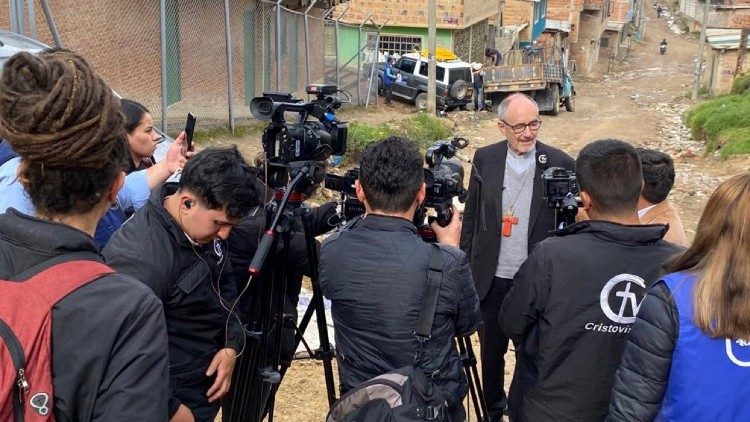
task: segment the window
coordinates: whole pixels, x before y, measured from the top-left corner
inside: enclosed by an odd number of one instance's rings
[[[444,79],[445,73],[445,68],[438,65],[436,65],[436,81],[440,81],[441,83]],[[420,68],[419,73],[423,76],[428,77],[428,62],[423,60],[420,64]]]
[[[452,85],[455,81],[459,80],[463,80],[468,82],[472,82],[472,77],[470,68],[452,68],[449,77],[448,85]]]
[[[411,59],[403,58],[398,60],[398,62],[395,67],[399,69],[403,72],[409,74],[413,74],[414,70],[416,66],[416,61],[415,61]]]
[[[421,50],[422,38],[417,36],[385,35],[381,33],[379,41],[378,50],[384,52],[389,52],[395,54],[401,55]],[[376,34],[368,34],[368,43],[374,42]]]

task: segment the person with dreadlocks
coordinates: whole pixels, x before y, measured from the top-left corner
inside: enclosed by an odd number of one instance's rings
[[[114,201],[124,179],[124,169],[128,155],[124,129],[124,118],[117,100],[110,89],[81,56],[68,51],[53,51],[34,55],[24,52],[15,55],[5,64],[0,82],[0,134],[20,156],[18,176],[35,209],[35,217],[10,209],[0,216],[0,279],[18,281],[58,264],[73,260],[105,262],[93,238],[97,223]],[[167,419],[168,385],[167,333],[162,304],[152,292],[132,277],[111,273],[92,280],[63,297],[52,309],[51,356],[53,394],[52,413],[57,421],[162,421]],[[0,295],[0,307],[7,308],[32,306],[22,301],[12,303]]]

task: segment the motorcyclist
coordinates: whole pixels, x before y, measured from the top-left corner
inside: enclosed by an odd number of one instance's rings
[[[667,46],[667,42],[666,39],[663,39],[660,44],[660,50],[661,54],[664,54],[666,51]]]

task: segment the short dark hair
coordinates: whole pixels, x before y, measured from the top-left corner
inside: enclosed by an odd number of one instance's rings
[[[364,151],[360,161],[359,181],[370,206],[374,209],[386,212],[405,212],[411,207],[424,180],[423,159],[415,143],[400,137],[390,137],[369,145]]]
[[[643,179],[640,159],[634,147],[626,142],[615,139],[601,139],[588,144],[580,152],[577,158],[575,168],[577,179],[581,190],[589,194],[599,210],[606,213],[619,213],[636,209],[640,195]]]
[[[128,134],[132,134],[138,126],[146,113],[150,113],[146,107],[140,103],[133,100],[123,98],[120,100],[123,113],[125,117],[125,129]]]
[[[247,214],[255,207],[260,205],[260,193],[257,187],[254,170],[241,156],[236,146],[225,148],[208,148],[199,152],[186,163],[180,179],[179,187],[196,195],[201,203],[210,209],[226,209],[227,218],[241,218]]]
[[[655,204],[663,202],[667,197],[673,187],[675,179],[675,171],[673,159],[667,154],[663,152],[651,149],[641,148],[636,149],[640,159],[642,167],[644,185],[643,187],[642,196],[648,201]]]

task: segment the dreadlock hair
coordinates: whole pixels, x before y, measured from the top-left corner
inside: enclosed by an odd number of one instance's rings
[[[122,170],[127,160],[127,145],[125,140],[124,119],[119,102],[105,83],[81,56],[67,50],[47,50],[37,55],[21,52],[11,57],[5,64],[0,81],[0,138],[5,138],[22,159],[18,175],[39,215],[48,216],[87,212],[100,202]]]

